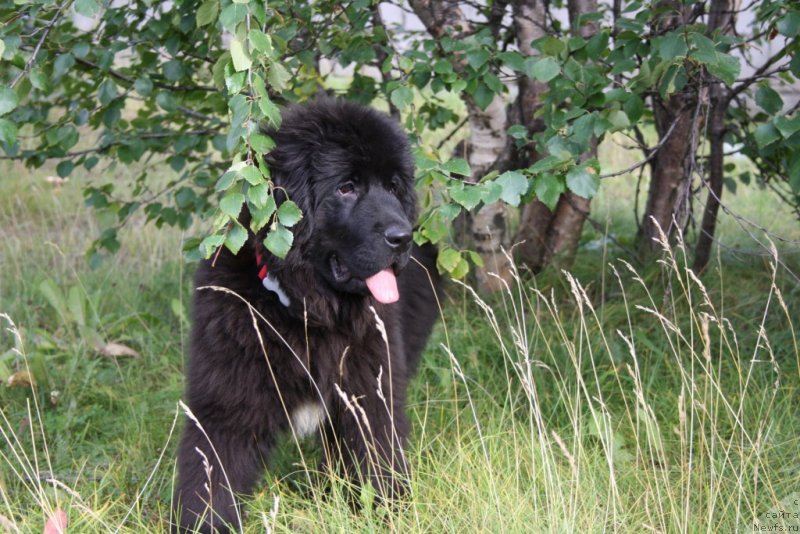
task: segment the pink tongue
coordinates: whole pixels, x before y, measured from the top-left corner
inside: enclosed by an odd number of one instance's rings
[[[399,293],[395,274],[391,268],[388,268],[366,279],[367,286],[374,297],[379,303],[387,304],[396,302],[399,298]]]

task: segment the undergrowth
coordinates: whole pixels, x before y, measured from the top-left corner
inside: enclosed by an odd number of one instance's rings
[[[688,268],[680,245],[647,268],[631,265],[608,250],[584,250],[571,273],[552,270],[534,278],[520,272],[514,285],[493,297],[477,296],[469,286],[453,283],[448,286],[443,317],[430,342],[410,395],[412,495],[393,509],[374,506],[365,494],[361,511],[352,509],[346,482],[315,472],[321,454],[313,439],[298,444],[287,438],[271,461],[262,489],[248,500],[245,532],[620,532],[742,532],[777,523],[800,532],[800,466],[800,376],[797,325],[800,314],[800,286],[777,260],[783,256],[774,248],[764,257],[734,262],[720,253],[715,266],[698,279]],[[38,532],[56,508],[68,511],[70,532],[160,532],[167,531],[174,467],[192,268],[181,263],[179,233],[134,225],[118,254],[93,271],[86,268],[83,253],[95,227],[94,216],[79,208],[78,188],[68,185],[58,192],[6,182],[0,185],[0,224],[9,230],[0,241],[0,378],[7,385],[0,387],[0,532]],[[129,349],[114,354],[110,343]]]

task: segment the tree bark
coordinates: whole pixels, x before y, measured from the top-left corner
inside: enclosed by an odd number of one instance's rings
[[[590,199],[581,197],[567,190],[560,198],[548,231],[548,240],[544,264],[552,264],[561,267],[570,267],[574,262],[583,226],[590,212]],[[573,33],[587,39],[596,34],[597,28],[594,23],[581,24],[581,16],[597,12],[597,0],[568,0],[567,6]],[[582,163],[597,156],[597,139],[593,137],[590,143],[589,151],[579,158]]]
[[[652,171],[646,206],[638,238],[640,249],[645,256],[660,249],[659,240],[659,228],[670,239],[677,228],[682,226],[688,212],[688,198],[691,179],[691,168],[689,156],[693,145],[694,129],[693,105],[697,95],[688,90],[664,100],[657,96],[652,96],[656,129],[662,144],[652,161]]]
[[[651,176],[646,207],[637,237],[638,246],[643,256],[648,256],[659,250],[659,228],[670,240],[678,228],[682,229],[688,217],[692,167],[690,157],[697,142],[696,127],[693,109],[697,99],[697,87],[690,82],[682,92],[674,94],[665,99],[656,94],[652,98],[654,116],[660,147],[651,161]],[[671,30],[685,23],[688,8],[673,0],[665,0],[658,3],[656,8],[665,11],[656,24],[655,31],[660,34]]]
[[[512,271],[510,263],[504,251],[510,249],[510,241],[508,223],[509,216],[507,204],[499,201],[481,207],[474,215],[471,222],[471,232],[476,251],[481,257],[484,267],[476,268],[475,273],[479,290],[486,292],[501,290],[512,280]],[[486,110],[482,110],[472,102],[468,102],[470,133],[467,144],[468,159],[472,172],[471,181],[476,182],[489,170],[504,151],[507,140],[506,130],[507,122],[505,103],[501,96],[496,95]]]
[[[726,129],[724,121],[728,97],[728,91],[719,81],[713,81],[710,88],[711,110],[708,132],[710,144],[710,150],[708,166],[708,192],[700,232],[695,250],[695,255],[692,268],[695,272],[699,273],[705,270],[710,258],[721,199],[723,192],[724,170],[724,136]],[[731,12],[731,0],[712,0],[709,17],[708,32],[712,33],[718,30],[724,32],[729,31],[733,18]]]
[[[584,223],[589,214],[591,201],[568,191],[561,196],[554,212],[536,199],[523,208],[520,225],[516,238],[521,243],[517,249],[517,261],[533,272],[538,272],[546,265],[552,263],[568,268],[574,261]],[[535,54],[529,42],[544,35],[545,6],[540,0],[521,0],[516,4],[515,20],[520,51],[527,56]],[[547,89],[547,85],[525,78],[520,84],[520,101],[525,123],[532,135],[536,130],[536,123],[531,123],[534,113],[541,103],[541,94]],[[588,39],[596,33],[596,26],[592,23],[580,25],[580,16],[597,11],[597,0],[569,0],[568,9],[573,33]],[[590,151],[582,156],[581,162],[597,156],[597,142],[592,140]],[[532,163],[539,157],[532,153]]]
[[[568,191],[561,195],[548,230],[547,243],[544,259],[544,265],[552,264],[558,267],[570,267],[574,262],[583,226],[590,212],[590,200]],[[597,155],[597,141],[594,137],[591,142],[589,152],[581,157],[581,163]]]
[[[512,276],[511,266],[502,249],[509,249],[510,242],[508,231],[508,207],[503,203],[497,202],[482,207],[471,219],[470,233],[476,249],[485,265],[475,270],[479,290],[486,292],[502,289],[505,281],[510,283]],[[473,172],[468,181],[476,182],[492,167],[505,150],[507,139],[507,116],[504,99],[496,94],[488,107],[484,111],[469,97],[465,98],[467,107],[470,130],[466,145],[466,158]],[[436,39],[450,33],[456,39],[472,32],[472,25],[461,10],[457,2],[450,0],[410,0],[410,5],[425,26],[429,34]],[[463,69],[464,59],[456,57],[452,65],[457,72]]]
[[[519,264],[534,272],[540,271],[546,254],[548,228],[553,217],[552,211],[544,204],[535,199],[522,208],[519,227],[514,240],[518,244],[516,248],[516,258]],[[518,46],[521,53],[529,57],[537,53],[530,44],[535,40],[545,35],[544,25],[546,18],[545,3],[541,0],[517,0],[514,5],[514,21]],[[541,96],[547,89],[547,85],[531,78],[521,77],[519,83],[519,91],[517,102],[521,122],[526,128],[530,137],[544,127],[534,117],[541,104]],[[529,166],[539,159],[540,155],[536,153],[532,143],[523,157],[524,161],[522,165]]]

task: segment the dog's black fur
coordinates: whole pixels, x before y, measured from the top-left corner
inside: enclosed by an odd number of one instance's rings
[[[263,474],[263,465],[278,437],[290,429],[291,414],[300,406],[319,401],[325,414],[321,433],[325,452],[325,466],[361,481],[369,481],[382,496],[391,498],[402,492],[408,467],[401,451],[409,430],[404,408],[406,386],[438,314],[434,293],[437,282],[434,247],[413,247],[409,236],[417,215],[417,202],[413,186],[413,165],[406,136],[394,121],[378,111],[341,101],[323,100],[285,112],[280,130],[271,132],[277,146],[267,157],[274,184],[300,206],[305,217],[294,227],[294,245],[284,260],[271,255],[261,245],[268,229],[252,236],[236,256],[223,249],[214,261],[205,261],[197,271],[190,353],[188,358],[186,402],[209,439],[204,436],[193,421],[187,421],[178,452],[178,481],[174,500],[178,531],[224,532],[237,525],[238,504],[231,493],[250,493]],[[383,305],[372,298],[363,280],[389,266],[397,272],[400,302]],[[258,276],[257,251],[289,298],[289,307],[282,306],[276,294],[265,289]],[[388,347],[369,308],[373,306],[385,325]],[[355,404],[348,408],[335,386]]]

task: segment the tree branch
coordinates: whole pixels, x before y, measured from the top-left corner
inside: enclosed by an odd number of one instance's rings
[[[195,91],[218,92],[219,90],[215,87],[211,86],[193,85],[172,85],[157,81],[153,81],[153,86],[163,89],[174,91]],[[131,84],[136,80],[113,69],[104,70],[99,67],[99,65],[85,59],[76,57],[75,59],[77,63],[89,68],[106,72],[113,77]]]
[[[646,150],[647,156],[642,160],[622,170],[600,175],[599,178],[603,179],[617,176],[631,172],[636,169],[645,165],[653,159],[659,150],[669,138],[673,132],[679,120],[674,120],[665,134],[654,148],[647,148],[643,147],[643,150]]]
[[[44,43],[51,30],[60,19],[64,8],[71,3],[71,0],[67,0],[60,5],[52,19],[45,27],[42,35],[33,50],[31,56],[24,67],[11,83],[9,88],[13,89],[16,85],[30,69],[35,61],[37,55]]]

